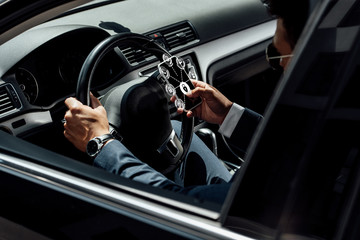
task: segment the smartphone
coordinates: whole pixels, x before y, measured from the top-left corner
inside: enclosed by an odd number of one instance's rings
[[[165,91],[171,96],[176,96],[175,105],[178,108],[182,108],[186,111],[192,110],[200,104],[201,104],[202,100],[200,97],[196,98],[188,98],[187,93],[191,92],[191,90],[195,88],[192,83],[187,72],[185,70],[185,62],[182,58],[175,56],[169,56],[165,54],[163,56],[163,61],[158,65],[158,69],[161,77],[165,83]]]

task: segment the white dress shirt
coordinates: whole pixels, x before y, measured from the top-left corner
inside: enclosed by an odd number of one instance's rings
[[[225,118],[218,131],[221,134],[228,138],[230,138],[234,130],[242,115],[245,110],[245,108],[235,103],[234,102],[230,110]]]

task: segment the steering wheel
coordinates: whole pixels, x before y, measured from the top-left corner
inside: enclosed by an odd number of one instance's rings
[[[165,93],[164,84],[160,81],[159,72],[156,71],[150,76],[139,78],[116,87],[107,92],[101,101],[107,112],[111,133],[124,143],[125,146],[137,157],[165,175],[169,174],[175,170],[184,159],[188,151],[192,137],[193,131],[193,118],[187,118],[184,113],[181,117],[181,132],[180,137],[176,135],[172,127],[168,105],[169,100]],[[103,57],[109,52],[120,46],[130,46],[136,49],[140,49],[155,55],[159,61],[162,61],[164,56],[170,56],[170,53],[152,39],[142,35],[128,32],[113,35],[104,40],[95,47],[88,56],[85,61],[80,72],[76,92],[77,99],[86,105],[90,105],[90,86],[96,68]]]

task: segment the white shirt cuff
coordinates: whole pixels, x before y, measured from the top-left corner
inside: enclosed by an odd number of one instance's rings
[[[235,103],[233,103],[233,104],[227,115],[224,120],[219,129],[218,132],[228,138],[230,138],[234,130],[242,115],[245,110],[245,108]]]

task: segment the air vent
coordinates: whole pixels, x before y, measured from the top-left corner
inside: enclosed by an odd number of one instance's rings
[[[176,25],[169,29],[162,30],[162,34],[164,38],[165,42],[168,47],[169,51],[177,48],[181,46],[184,46],[190,43],[197,41],[197,38],[194,30],[191,25],[187,22],[186,22],[179,25]]]
[[[131,65],[136,65],[148,60],[150,60],[153,56],[152,54],[139,49],[136,49],[132,47],[127,47],[129,48],[121,48],[121,51],[122,53]]]
[[[175,50],[179,49],[187,45],[195,43],[199,41],[197,35],[195,31],[190,23],[186,21],[176,24],[157,30],[144,34],[145,35],[150,37],[154,39],[161,45],[167,49],[168,51]],[[121,51],[124,55],[130,64],[134,66],[153,59],[154,57],[152,54],[139,49],[136,49],[132,47],[122,48],[121,47]]]
[[[12,112],[21,106],[19,99],[15,91],[11,85],[9,84],[4,85],[0,86],[0,115],[4,115],[8,113]]]

